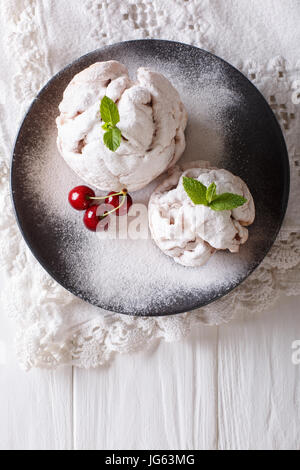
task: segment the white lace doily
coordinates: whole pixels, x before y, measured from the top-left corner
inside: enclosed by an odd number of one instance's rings
[[[262,311],[275,301],[281,293],[291,295],[300,293],[300,235],[299,226],[300,168],[300,63],[286,58],[291,51],[281,51],[283,57],[272,58],[271,47],[259,39],[259,49],[266,48],[265,60],[249,60],[253,55],[251,44],[260,38],[251,37],[251,24],[248,31],[249,37],[244,52],[235,50],[233,63],[247,75],[262,92],[272,107],[283,129],[289,150],[292,180],[290,201],[287,216],[279,237],[270,253],[260,267],[240,286],[224,298],[198,311],[164,318],[137,318],[101,311],[77,299],[55,283],[37,263],[25,245],[16,224],[9,197],[9,162],[12,144],[17,129],[16,116],[21,119],[26,108],[42,86],[54,73],[80,55],[109,43],[136,38],[160,37],[194,44],[217,53],[226,52],[226,44],[218,34],[218,25],[230,17],[230,1],[222,2],[226,7],[215,16],[216,1],[170,0],[147,0],[125,1],[113,0],[42,0],[2,0],[1,31],[4,51],[0,76],[0,259],[7,281],[1,303],[16,323],[16,347],[19,360],[24,367],[56,367],[63,364],[74,364],[81,367],[93,367],[106,363],[116,352],[123,353],[147,347],[155,340],[176,341],[187,335],[196,323],[219,324],[230,320],[241,312],[248,313]],[[233,33],[226,38],[228,56],[238,42]],[[239,5],[240,13],[246,8],[247,0],[240,0]],[[264,14],[268,15],[269,0],[264,3]],[[299,19],[290,18],[298,26]]]

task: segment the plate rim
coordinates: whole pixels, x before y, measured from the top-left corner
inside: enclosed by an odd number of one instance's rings
[[[277,228],[274,233],[266,250],[259,262],[249,269],[247,273],[243,279],[223,292],[219,293],[209,300],[202,304],[189,309],[188,312],[192,312],[196,310],[204,307],[224,297],[246,281],[251,274],[261,265],[273,246],[277,238],[283,223],[287,210],[290,193],[290,169],[289,156],[286,141],[280,125],[274,113],[266,99],[257,87],[243,73],[230,63],[217,55],[211,52],[197,46],[179,41],[153,38],[154,39],[137,39],[122,41],[115,43],[109,44],[84,54],[65,66],[50,78],[40,90],[29,106],[19,126],[13,146],[10,162],[10,196],[17,225],[27,246],[34,257],[51,278],[67,291],[76,297],[98,308],[109,312],[138,317],[161,317],[186,313],[186,309],[178,309],[171,313],[148,314],[144,313],[134,313],[125,311],[124,309],[110,310],[108,306],[101,306],[84,295],[79,295],[74,290],[67,288],[63,285],[61,280],[57,279],[57,276],[50,272],[50,269],[45,262],[41,260],[34,247],[29,241],[26,235],[26,231],[21,222],[22,218],[17,208],[17,204],[15,198],[14,181],[14,173],[16,158],[16,147],[27,118],[31,111],[35,103],[47,90],[51,85],[53,81],[57,79],[69,69],[80,62],[85,58],[113,47],[129,44],[150,42],[155,43],[174,44],[198,50],[207,55],[216,58],[230,67],[247,82],[259,94],[266,106],[275,126],[278,130],[282,141],[283,165],[285,169],[283,186],[284,184],[280,216]]]

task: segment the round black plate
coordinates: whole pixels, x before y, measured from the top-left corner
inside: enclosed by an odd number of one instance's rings
[[[214,55],[192,46],[174,42],[157,40],[139,40],[120,43],[92,52],[79,59],[51,79],[32,104],[19,131],[13,154],[11,178],[13,200],[19,225],[25,239],[37,259],[53,278],[72,293],[96,306],[112,311],[136,315],[165,315],[184,312],[203,306],[226,294],[238,285],[260,264],[272,245],[278,233],[286,210],[289,191],[289,166],[287,152],[281,130],[269,106],[257,89],[239,72],[230,65]],[[178,89],[189,113],[189,124],[186,132],[187,146],[183,160],[210,160],[213,165],[228,169],[246,181],[253,195],[256,206],[256,221],[250,228],[250,238],[237,255],[218,253],[211,264],[197,270],[178,266],[154,247],[152,241],[131,241],[127,249],[120,250],[119,269],[116,263],[119,248],[118,241],[107,245],[104,251],[90,255],[93,234],[88,232],[77,221],[81,216],[71,210],[66,201],[71,182],[76,185],[81,183],[60,157],[55,145],[56,133],[55,119],[64,89],[75,74],[94,63],[113,59],[118,60],[127,66],[132,75],[138,66],[147,66],[166,75]],[[46,204],[47,195],[52,197],[51,190],[61,193],[61,204],[56,207]],[[91,274],[107,269],[107,255],[112,257],[112,268],[104,272],[99,282]],[[154,182],[149,190],[134,194],[136,203],[143,199],[158,182]],[[152,251],[159,267],[153,270],[149,256]],[[222,152],[216,143],[222,140]],[[211,279],[203,285],[203,278]],[[54,179],[57,186],[52,187]],[[145,268],[149,264],[149,273]]]

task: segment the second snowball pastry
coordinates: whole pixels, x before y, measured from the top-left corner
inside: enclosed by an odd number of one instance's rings
[[[60,115],[57,119],[58,137],[58,147],[61,154],[68,164],[83,180],[101,190],[120,190],[125,187],[130,191],[140,190],[177,162],[185,148],[185,139],[184,132],[187,122],[187,114],[178,93],[169,81],[162,75],[144,68],[138,69],[136,83],[130,80],[126,67],[115,61],[95,63],[95,64],[76,75],[65,90],[63,99],[59,107]],[[106,95],[117,104],[120,116],[119,128],[123,137],[120,147],[113,153],[103,144],[103,131],[100,115],[100,101]]]
[[[208,162],[197,161],[183,167],[176,166],[170,173],[169,177],[155,190],[150,199],[149,206],[149,223],[153,239],[161,250],[181,265],[193,267],[204,265],[217,250],[229,250],[234,253],[239,251],[240,245],[246,242],[248,238],[247,226],[253,223],[255,215],[255,209],[253,199],[247,186],[239,177],[235,176],[227,170],[211,168]],[[207,187],[215,181],[218,194],[229,192],[243,196],[247,201],[244,205],[233,210],[215,211],[203,205],[195,205],[184,190],[183,183],[183,176],[197,179]]]

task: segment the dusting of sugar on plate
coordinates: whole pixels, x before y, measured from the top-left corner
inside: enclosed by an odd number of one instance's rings
[[[53,270],[58,262],[65,268],[66,285],[79,295],[95,304],[117,311],[138,314],[163,314],[177,311],[188,297],[197,299],[205,293],[213,292],[212,297],[217,297],[220,291],[225,292],[242,280],[251,269],[251,252],[242,246],[240,254],[231,254],[227,252],[220,252],[214,255],[204,267],[189,268],[178,265],[159,250],[151,239],[145,240],[105,240],[86,230],[82,222],[83,213],[76,212],[67,204],[68,191],[83,182],[68,167],[60,156],[56,147],[56,132],[55,119],[59,111],[54,105],[47,113],[43,127],[43,137],[37,132],[33,153],[31,145],[28,150],[24,149],[24,184],[30,205],[34,213],[37,230],[45,231],[53,230],[53,237],[61,240],[57,255],[57,259],[53,259]],[[125,51],[123,64],[127,65],[132,76],[138,66],[144,65],[164,74],[169,78],[180,93],[189,114],[189,121],[186,133],[187,141],[187,148],[180,162],[196,160],[209,160],[212,165],[220,166],[224,158],[227,143],[235,129],[227,114],[229,108],[239,107],[243,106],[243,97],[231,89],[222,73],[222,68],[219,63],[203,72],[202,80],[198,87],[185,69],[171,62],[155,61],[147,59],[142,63],[141,58],[134,60],[127,57]],[[162,176],[143,190],[132,194],[134,202],[146,204],[153,190],[165,176]]]

